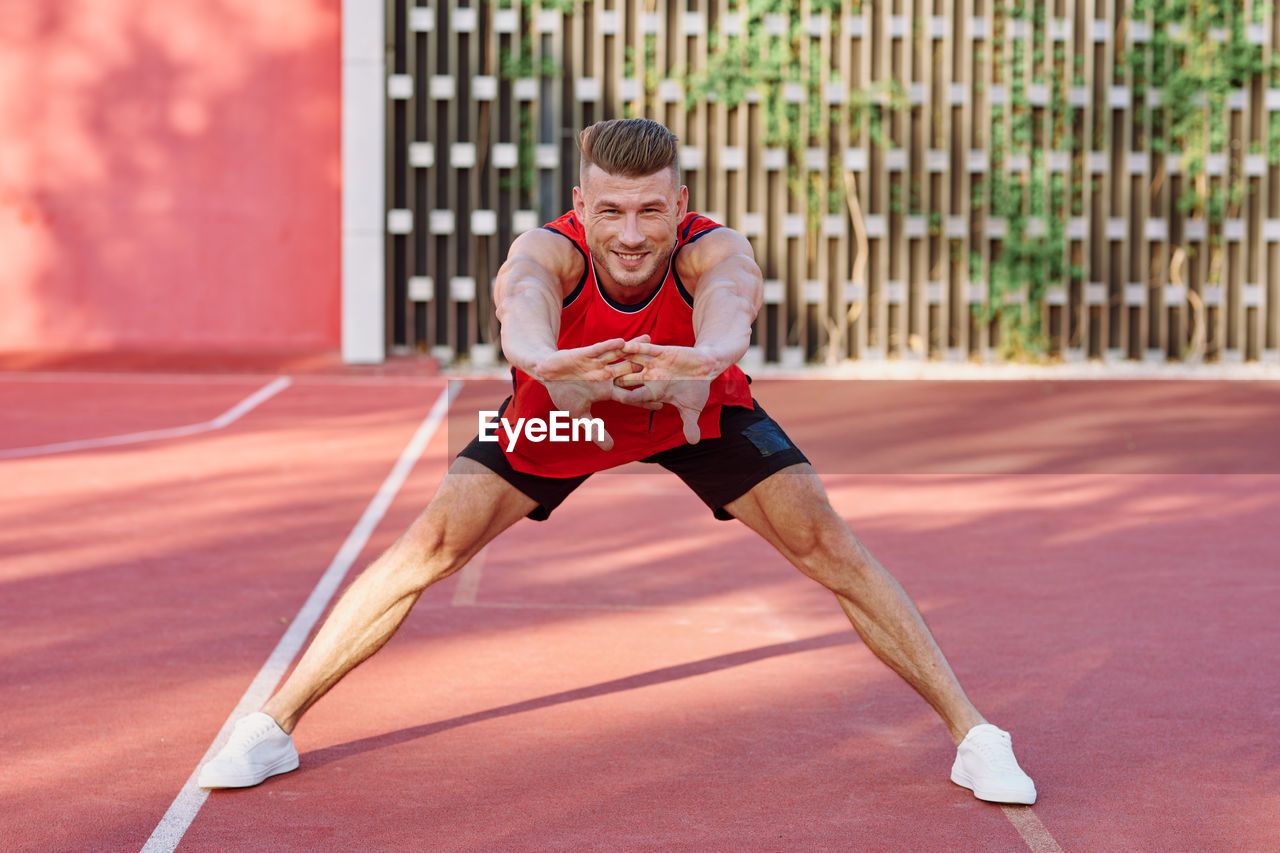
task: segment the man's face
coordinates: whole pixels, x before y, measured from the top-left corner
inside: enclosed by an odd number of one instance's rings
[[[584,228],[588,247],[599,279],[609,296],[624,302],[642,301],[661,282],[676,242],[677,229],[687,210],[687,188],[678,185],[675,171],[668,168],[641,178],[615,176],[591,164],[581,174],[581,186],[574,189],[574,209]]]

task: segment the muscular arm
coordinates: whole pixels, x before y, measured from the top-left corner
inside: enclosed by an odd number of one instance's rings
[[[711,373],[714,377],[742,358],[749,344],[752,324],[762,303],[763,279],[749,242],[742,235],[728,229],[719,229],[708,234],[681,254],[681,276],[694,287],[693,325],[695,336],[695,349],[709,360]]]
[[[494,295],[497,318],[501,324],[501,341],[504,354],[511,364],[534,378],[539,378],[540,366],[556,352],[563,295],[582,273],[583,259],[563,237],[538,228],[520,235],[512,244],[507,259],[496,276]]]

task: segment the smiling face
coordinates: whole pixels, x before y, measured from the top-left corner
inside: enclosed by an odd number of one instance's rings
[[[665,276],[676,242],[678,226],[687,211],[688,188],[678,185],[675,169],[664,169],[643,177],[629,177],[610,174],[594,164],[587,164],[581,172],[580,185],[573,191],[575,212],[584,228],[586,240],[600,285],[607,295],[619,302],[631,304],[643,301],[658,287]]]

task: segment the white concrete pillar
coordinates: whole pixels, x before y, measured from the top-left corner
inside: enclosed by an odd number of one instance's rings
[[[386,358],[384,241],[385,189],[384,185],[386,60],[383,0],[342,0],[342,357],[346,363],[380,363]]]

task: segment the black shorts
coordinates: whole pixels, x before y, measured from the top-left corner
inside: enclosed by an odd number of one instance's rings
[[[732,520],[733,516],[724,509],[725,505],[743,496],[759,483],[780,470],[808,460],[757,402],[755,410],[730,405],[722,407],[720,424],[721,437],[701,440],[697,445],[684,444],[648,457],[641,462],[657,464],[677,475],[710,508],[717,519]],[[499,442],[479,442],[477,435],[458,455],[476,461],[495,472],[515,488],[539,504],[527,517],[541,522],[591,475],[557,478],[519,472],[510,465]],[[504,411],[510,399],[501,406]]]

